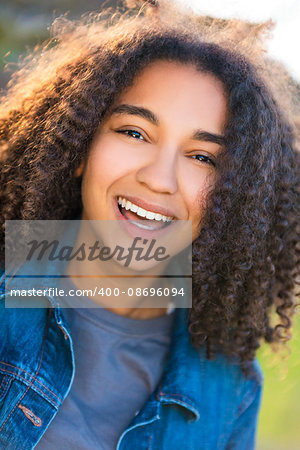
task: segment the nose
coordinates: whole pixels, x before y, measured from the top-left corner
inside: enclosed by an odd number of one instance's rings
[[[176,164],[177,157],[175,149],[158,148],[154,159],[146,163],[137,171],[136,176],[138,182],[147,186],[151,190],[158,193],[173,194],[177,191],[178,187],[177,181]]]

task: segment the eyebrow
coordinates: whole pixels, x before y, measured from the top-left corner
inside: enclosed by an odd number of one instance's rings
[[[159,121],[155,114],[148,109],[141,107],[133,105],[125,104],[121,104],[113,109],[110,114],[126,114],[139,116],[147,120],[156,126],[159,125]]]
[[[157,116],[153,112],[146,108],[138,106],[127,104],[122,104],[112,109],[111,114],[120,114],[133,115],[141,117],[147,120],[151,123],[157,126],[159,125],[159,120]],[[225,139],[222,135],[201,130],[197,130],[192,134],[192,139],[195,140],[208,142],[215,143],[219,145],[225,145]]]
[[[192,138],[193,140],[197,140],[207,142],[215,143],[219,145],[223,145],[225,144],[225,140],[224,136],[217,134],[204,131],[200,130],[198,130],[193,134]]]

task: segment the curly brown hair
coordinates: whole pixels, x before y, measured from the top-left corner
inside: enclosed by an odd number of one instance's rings
[[[230,116],[225,132],[225,149],[220,155],[217,162],[218,180],[208,198],[207,209],[200,235],[193,243],[193,306],[189,312],[189,331],[195,348],[206,343],[208,358],[220,345],[225,355],[238,357],[242,368],[247,371],[247,363],[253,359],[262,338],[269,342],[285,341],[290,335],[291,318],[295,308],[296,287],[300,272],[299,245],[300,202],[299,157],[296,147],[296,120],[297,106],[291,85],[282,83],[284,70],[266,58],[261,46],[262,26],[246,24],[240,21],[221,21],[198,17],[150,2],[152,6],[128,9],[126,13],[112,16],[110,12],[71,24],[65,18],[54,24],[54,36],[42,50],[37,50],[13,77],[0,109],[1,164],[0,175],[1,253],[3,261],[5,219],[74,219],[81,210],[81,179],[73,175],[88,152],[94,135],[108,109],[124,89],[132,84],[134,77],[151,62],[158,60],[178,61],[184,64],[191,63],[200,71],[213,74],[222,82],[228,93]]]

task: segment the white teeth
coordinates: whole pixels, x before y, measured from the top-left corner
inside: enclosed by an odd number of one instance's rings
[[[141,217],[145,217],[150,220],[154,220],[158,221],[169,222],[172,220],[172,217],[165,216],[158,213],[155,213],[151,211],[148,211],[132,203],[124,198],[120,197],[118,197],[118,204],[127,210],[130,210],[135,213],[139,216]]]
[[[152,220],[155,218],[155,213],[151,212],[148,211],[146,215],[146,218]]]
[[[138,216],[142,217],[146,217],[147,211],[142,208],[139,207],[136,213]]]

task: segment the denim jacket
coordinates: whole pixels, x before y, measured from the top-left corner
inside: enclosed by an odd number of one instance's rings
[[[262,391],[262,373],[257,361],[253,362],[253,375],[249,378],[245,378],[237,361],[227,359],[219,352],[212,361],[205,358],[205,348],[197,350],[191,345],[187,328],[187,309],[176,309],[175,320],[169,355],[160,383],[142,408],[119,438],[117,450],[221,450],[225,449],[248,450],[255,448],[256,429]],[[62,310],[57,304],[55,299],[50,297],[44,300],[49,303],[49,307],[28,309],[4,308],[4,294],[5,274],[1,273],[0,282],[0,449],[12,450],[33,449],[36,445],[56,414],[71,388],[75,370],[72,338]]]

